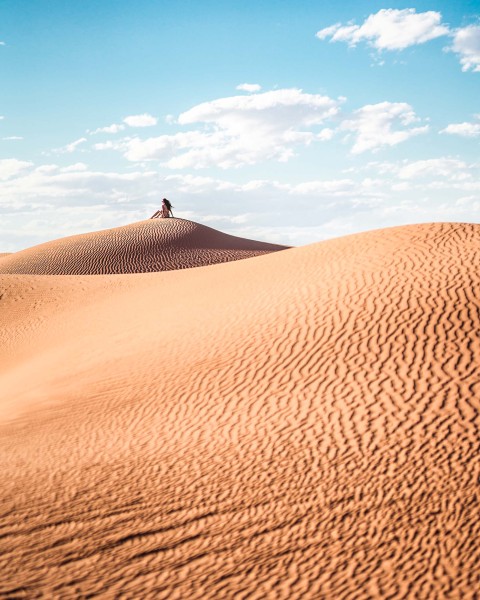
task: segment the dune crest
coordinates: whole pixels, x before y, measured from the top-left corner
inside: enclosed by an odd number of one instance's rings
[[[35,246],[4,257],[0,264],[0,273],[69,275],[133,273],[163,271],[196,267],[248,258],[284,249],[288,247],[236,237],[188,220],[168,218],[170,219],[151,219],[116,228],[62,238]]]
[[[480,302],[480,225],[428,224],[374,231],[208,268],[109,277],[5,275],[0,278],[0,451],[3,463],[0,473],[0,597],[31,598],[41,597],[212,598],[477,598],[480,563],[480,460]]]

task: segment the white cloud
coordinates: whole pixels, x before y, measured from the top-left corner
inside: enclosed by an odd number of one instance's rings
[[[464,123],[458,123],[450,124],[444,129],[439,132],[444,133],[463,136],[464,137],[480,137],[480,123],[462,122]]]
[[[329,128],[324,128],[317,134],[316,139],[320,140],[321,141],[327,141],[331,140],[334,136],[335,135],[335,131],[333,129]]]
[[[329,37],[333,38],[329,41],[339,41],[338,38],[334,39],[333,40],[334,36],[341,36],[340,30],[344,30],[348,28],[340,23],[336,23],[336,24],[329,26],[317,31],[316,36],[318,39],[323,40]],[[358,28],[358,26],[351,25],[347,26],[354,30]]]
[[[164,166],[173,169],[217,167],[227,169],[271,159],[286,163],[294,155],[296,147],[331,140],[337,131],[352,132],[355,136],[352,148],[352,154],[358,154],[368,150],[375,151],[384,146],[393,146],[407,140],[411,137],[428,131],[428,125],[413,126],[420,121],[409,104],[385,102],[364,106],[342,122],[336,130],[328,127],[316,129],[326,121],[338,116],[340,104],[345,98],[334,99],[324,96],[305,93],[301,90],[293,88],[276,90],[257,94],[227,97],[200,104],[179,115],[177,121],[179,125],[203,125],[201,130],[195,129],[143,139],[137,136],[95,144],[95,150],[115,150],[121,152],[127,160],[134,162],[157,160]]]
[[[250,93],[257,92],[261,90],[261,86],[258,84],[254,84],[244,83],[237,86],[236,89],[241,91],[245,91]]]
[[[406,160],[395,162],[371,162],[361,168],[350,170],[353,172],[372,171],[378,176],[382,176],[385,185],[391,190],[401,192],[410,190],[412,199],[420,193],[424,193],[430,190],[442,190],[449,193],[457,190],[466,191],[480,191],[480,163],[468,163],[458,158],[446,157],[439,157],[420,160]]]
[[[64,173],[75,172],[84,171],[88,170],[88,166],[84,163],[80,162],[73,164],[63,168],[59,170]]]
[[[351,151],[354,154],[359,154],[368,150],[375,151],[384,146],[393,146],[405,141],[414,136],[428,131],[428,126],[407,127],[420,120],[415,114],[411,106],[406,103],[399,103],[384,102],[376,104],[367,105],[354,112],[353,118],[343,121],[340,130],[353,131],[357,136]]]
[[[0,202],[0,209],[7,204],[20,207],[30,203],[42,203],[51,206],[89,206],[97,204],[113,204],[145,201],[149,194],[158,189],[158,174],[146,171],[136,171],[125,173],[92,171],[83,163],[77,163],[64,167],[53,164],[43,165],[33,168],[32,163],[11,160],[2,165],[0,160],[0,174],[6,180],[2,185],[2,198]],[[156,177],[156,183],[152,182]]]
[[[198,176],[190,174],[184,175],[169,175],[165,177],[165,181],[170,182],[174,182],[178,190],[185,193],[190,193],[197,194],[211,191],[238,190],[238,186],[236,184],[224,180],[207,177]]]
[[[57,154],[72,153],[82,144],[86,142],[88,140],[84,137],[82,137],[60,148],[54,149],[53,152]]]
[[[0,159],[0,180],[6,180],[17,175],[32,165],[33,163],[25,161],[15,159],[14,157],[9,159]]]
[[[383,195],[379,188],[386,182],[379,179],[364,178],[361,182],[350,179],[334,179],[312,180],[294,184],[287,183],[271,180],[250,180],[244,183],[235,183],[225,180],[209,177],[196,176],[189,174],[176,174],[165,177],[165,181],[175,182],[176,188],[180,191],[192,194],[219,192],[227,190],[231,192],[246,194],[255,193],[263,193],[277,195],[302,197],[307,196],[318,199],[328,199],[340,197],[347,197],[364,198]]]
[[[0,41],[0,46],[6,46],[6,43],[4,41]]]
[[[153,126],[157,124],[158,120],[157,118],[147,113],[143,113],[145,114],[127,116],[122,121],[131,127],[146,127]]]
[[[0,162],[0,171],[4,176],[0,205],[2,228],[0,243],[0,251],[15,250],[61,236],[106,228],[148,218],[164,196],[172,199],[177,216],[205,223],[219,223],[218,228],[236,235],[285,243],[300,244],[363,230],[419,221],[449,220],[480,221],[480,166],[445,157],[420,161],[373,162],[366,166],[350,170],[352,175],[305,181],[289,182],[285,173],[280,173],[281,181],[264,179],[239,181],[237,174],[234,180],[199,176],[192,173],[163,173],[139,168],[125,173],[93,171],[83,163],[74,163],[67,166],[48,164],[38,166],[22,161]],[[367,168],[371,170],[367,177],[363,173]]]
[[[121,151],[128,160],[137,162],[156,159],[169,168],[204,168],[212,166],[227,168],[256,163],[262,160],[271,159],[286,161],[293,156],[295,146],[310,144],[315,141],[331,139],[333,132],[325,128],[318,133],[313,129],[338,113],[340,100],[334,100],[326,96],[308,94],[298,89],[282,89],[259,94],[228,97],[200,104],[178,116],[178,125],[202,125],[202,130],[193,129],[171,135],[164,135],[143,139],[136,137],[94,145],[97,150],[114,149]]]
[[[121,124],[114,124],[104,127],[98,128],[92,131],[89,131],[90,135],[95,135],[101,133],[109,133],[114,134],[119,132],[125,129],[125,125]]]
[[[120,149],[122,142],[113,142],[109,140],[109,141],[105,142],[95,143],[93,146],[94,149],[97,150]]]
[[[180,124],[205,123],[212,128],[197,141],[179,160],[185,166],[193,166],[198,160],[204,165],[219,163],[223,168],[255,163],[261,160],[273,158],[285,162],[294,155],[294,145],[309,144],[316,138],[311,128],[338,113],[338,102],[325,96],[306,94],[300,89],[281,89],[251,96],[239,96],[224,98],[201,104],[180,115],[178,120]]]
[[[20,136],[6,136],[8,137],[3,137],[2,140],[7,141],[14,141],[23,140],[24,138]]]
[[[439,158],[435,159],[430,159],[414,161],[407,164],[399,169],[398,174],[400,179],[408,180],[429,177],[442,177],[447,178],[451,181],[460,181],[471,178],[471,174],[466,171],[468,167],[466,163],[457,159],[445,158]]]
[[[356,183],[350,179],[338,179],[334,180],[317,180],[304,182],[295,185],[289,186],[289,194],[315,194],[342,195],[351,193],[356,187],[358,192],[358,187]]]
[[[328,38],[332,41],[347,42],[350,46],[354,46],[358,43],[364,41],[378,50],[401,50],[413,45],[420,44],[449,33],[449,28],[441,23],[442,15],[438,12],[432,11],[417,13],[414,8],[400,9],[382,9],[368,17],[361,26],[352,23],[345,25],[339,23],[318,31],[316,35],[321,40]]]
[[[338,102],[326,96],[308,94],[299,89],[290,88],[271,91],[250,96],[236,96],[218,99],[200,104],[181,114],[178,120],[180,124],[189,124],[201,122],[213,124],[233,134],[244,133],[244,126],[259,125],[264,131],[290,128],[294,126],[309,126],[320,123],[338,112]]]
[[[458,29],[454,32],[453,44],[450,49],[460,55],[460,62],[462,66],[462,71],[466,71],[471,70],[475,72],[480,72],[480,26],[476,25],[471,25],[466,27]]]

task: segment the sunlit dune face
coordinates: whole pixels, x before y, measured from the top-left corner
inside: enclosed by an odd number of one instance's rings
[[[129,247],[124,233],[109,233],[111,264],[123,265],[127,273],[110,276],[3,274],[0,279],[0,490],[0,597],[37,598],[125,597],[130,598],[476,598],[480,563],[479,481],[480,345],[479,225],[429,224],[380,230],[203,268],[131,274],[134,265],[152,264],[155,244],[147,237],[176,221],[169,218],[160,223],[131,225]],[[212,251],[206,240],[224,239],[193,225],[189,231],[172,230],[162,259],[174,266],[190,243],[198,260]],[[52,241],[44,255],[75,272],[74,253],[63,262]],[[87,254],[82,245],[72,239],[81,264]],[[239,240],[232,253],[253,242]],[[27,256],[41,257],[41,246]]]

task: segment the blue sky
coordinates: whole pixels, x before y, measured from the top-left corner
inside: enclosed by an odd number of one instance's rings
[[[418,2],[229,1],[87,0],[1,0],[0,7],[0,251],[13,251],[61,236],[125,224],[148,217],[167,195],[175,205],[175,214],[239,235],[297,245],[368,229],[425,221],[480,221],[480,1]]]

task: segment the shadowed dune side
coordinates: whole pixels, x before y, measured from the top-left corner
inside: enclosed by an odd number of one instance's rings
[[[248,258],[272,252],[286,249],[287,247],[232,236],[188,220],[168,218],[141,221],[126,226],[63,238],[35,246],[15,253],[3,259],[0,264],[0,273],[35,274],[77,274],[114,274],[163,271],[196,267]]]
[[[7,275],[1,276],[0,331],[0,596],[22,598],[53,597],[200,598],[477,598],[480,561],[480,466],[479,462],[480,358],[480,225],[432,224],[376,231],[204,269],[94,278]]]

